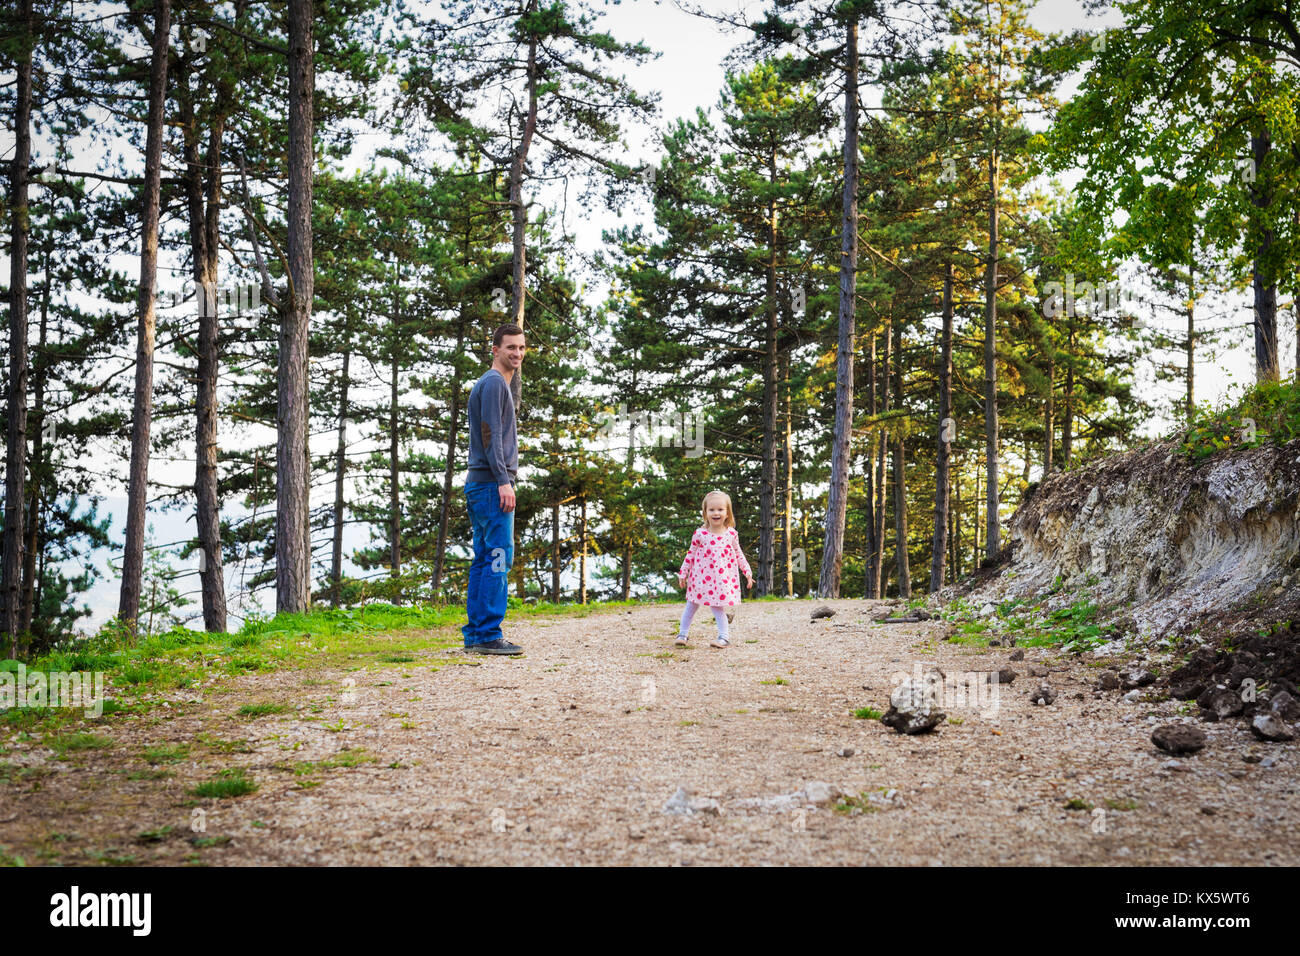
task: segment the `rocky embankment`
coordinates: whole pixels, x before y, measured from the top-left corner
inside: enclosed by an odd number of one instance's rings
[[[1030,492],[1011,520],[1005,561],[975,585],[973,597],[990,601],[1019,598],[1049,607],[1068,605],[1084,591],[1106,616],[1145,638],[1266,626],[1285,620],[1300,620],[1300,442],[1219,454],[1195,464],[1168,443],[1100,460],[1077,470],[1053,473]]]
[[[982,604],[1018,599],[1050,611],[1086,598],[1098,607],[1098,616],[1133,638],[1136,656],[1126,665],[1101,673],[1098,688],[1136,697],[1153,693],[1196,703],[1200,717],[1208,721],[1242,719],[1259,740],[1291,740],[1300,704],[1300,441],[1220,454],[1197,463],[1178,453],[1172,442],[1100,460],[1074,471],[1053,473],[1029,493],[1009,523],[1009,542],[997,566],[983,571],[967,590],[967,600]],[[1201,746],[1196,734],[1181,734],[1158,745],[1172,752],[1193,752]]]

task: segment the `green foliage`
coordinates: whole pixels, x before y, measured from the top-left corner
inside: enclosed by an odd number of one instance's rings
[[[1281,444],[1300,438],[1300,386],[1293,382],[1277,382],[1265,381],[1248,388],[1237,400],[1228,402],[1215,410],[1207,405],[1198,407],[1181,439],[1179,451],[1198,462],[1217,452],[1233,449],[1255,447],[1270,443]]]
[[[247,777],[244,768],[221,769],[213,778],[194,787],[190,792],[193,796],[205,798],[233,798],[253,793],[259,789],[259,785],[253,780]]]
[[[871,720],[878,720],[883,716],[883,712],[870,707],[866,707],[853,710],[853,716],[858,719]]]

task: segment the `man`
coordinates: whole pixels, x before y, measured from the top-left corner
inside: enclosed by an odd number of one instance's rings
[[[470,446],[465,496],[473,530],[473,559],[469,571],[467,595],[467,623],[462,629],[467,653],[519,655],[523,648],[504,639],[501,626],[507,608],[508,574],[513,562],[513,528],[516,499],[514,484],[518,466],[515,411],[509,384],[522,363],[526,349],[523,330],[515,324],[503,324],[493,334],[492,367],[474,384],[468,403]]]

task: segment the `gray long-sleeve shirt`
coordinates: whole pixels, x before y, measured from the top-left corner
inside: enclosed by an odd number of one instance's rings
[[[474,384],[468,402],[470,438],[467,481],[491,481],[499,485],[514,482],[518,467],[518,454],[515,411],[509,385],[502,374],[495,369],[490,369]]]

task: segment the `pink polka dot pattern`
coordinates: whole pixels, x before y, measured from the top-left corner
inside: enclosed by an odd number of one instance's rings
[[[748,575],[752,574],[749,564],[739,545],[738,534],[734,528],[727,528],[720,534],[715,534],[702,527],[693,534],[690,548],[679,573],[686,577],[686,601],[706,606],[733,606],[741,602],[741,591],[738,567]]]

